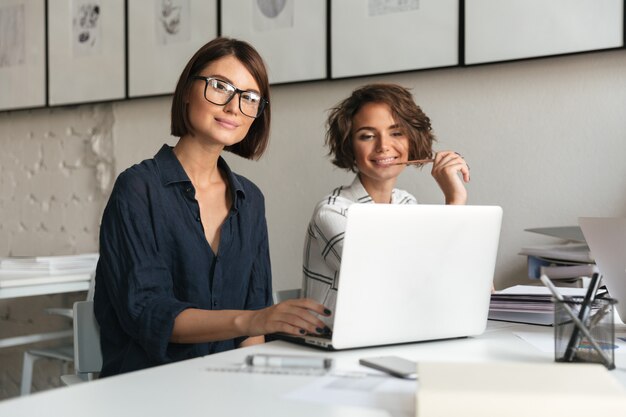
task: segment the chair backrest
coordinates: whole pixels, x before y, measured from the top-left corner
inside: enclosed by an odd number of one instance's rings
[[[287,290],[275,291],[273,294],[273,300],[275,304],[291,299],[295,299],[300,298],[301,292],[301,288],[296,288],[298,289],[291,289]]]
[[[73,307],[74,313],[74,350],[75,360],[74,364],[76,374],[83,379],[88,380],[93,379],[93,374],[99,372],[102,367],[102,357],[100,343],[99,327],[94,314],[93,305],[93,301],[83,301],[79,302],[75,302]]]

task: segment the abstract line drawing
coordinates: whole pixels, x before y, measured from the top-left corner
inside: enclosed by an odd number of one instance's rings
[[[369,16],[378,16],[390,14],[395,13],[407,12],[419,9],[419,0],[368,0],[368,12]]]
[[[266,31],[278,29],[292,28],[294,25],[294,0],[256,0],[253,14],[253,26],[256,31]]]
[[[190,40],[190,9],[189,0],[155,0],[155,19],[156,39],[158,44],[165,45],[175,42],[186,42]]]
[[[72,24],[73,51],[75,56],[81,56],[97,54],[101,51],[101,24],[100,20],[101,8],[99,2],[91,1],[78,0],[74,2]]]
[[[25,25],[24,4],[4,7],[0,7],[0,68],[5,67],[11,67],[23,65],[25,60]]]

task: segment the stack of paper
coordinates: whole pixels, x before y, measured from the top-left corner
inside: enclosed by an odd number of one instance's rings
[[[548,289],[542,286],[532,286],[518,285],[495,293],[491,295],[489,314],[488,319],[494,320],[514,322],[543,325],[553,325],[554,317],[554,305],[552,301],[552,296]],[[586,291],[584,288],[558,288],[563,296],[584,296]]]
[[[20,257],[0,258],[0,275],[46,275],[75,274],[90,273],[95,270],[98,259],[98,253],[85,254],[62,256],[33,257]]]
[[[626,408],[626,392],[619,382],[601,365],[592,364],[552,363],[539,364],[535,363],[422,363],[418,364],[419,385],[416,397],[417,416],[506,416],[510,417],[543,416],[614,416],[623,415]]]
[[[570,226],[568,227],[561,227],[526,229],[528,231],[562,239],[564,243],[521,248],[520,254],[528,257],[528,277],[537,279],[544,274],[553,279],[559,279],[562,284],[579,285],[583,283],[582,277],[590,277],[599,271],[585,241],[579,226]]]

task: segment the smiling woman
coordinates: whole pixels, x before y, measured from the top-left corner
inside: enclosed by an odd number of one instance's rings
[[[407,89],[395,84],[371,84],[360,88],[330,111],[327,123],[326,143],[334,165],[358,173],[351,185],[338,187],[316,205],[305,238],[303,261],[303,295],[324,304],[327,308],[334,309],[335,305],[347,213],[351,204],[417,204],[415,197],[405,191],[394,188],[398,177],[409,163],[420,166],[427,162],[433,162],[431,173],[443,192],[446,204],[465,204],[467,195],[463,182],[469,182],[469,169],[463,158],[457,153],[450,151],[433,152],[432,145],[435,140],[429,119],[415,103],[411,94]],[[332,318],[322,318],[326,325],[332,328]]]
[[[95,313],[100,327],[103,364],[101,376],[108,376],[263,342],[265,334],[280,332],[295,334],[322,332],[324,325],[313,313],[326,315],[323,305],[309,300],[292,300],[272,306],[271,273],[263,193],[250,180],[231,171],[221,154],[225,150],[250,159],[260,158],[267,145],[270,120],[269,85],[265,66],[260,56],[248,43],[232,39],[217,38],[202,47],[191,59],[181,74],[173,97],[171,134],[180,138],[174,148],[164,144],[156,156],[129,168],[118,177],[102,219],[100,239],[100,256],[96,274]]]

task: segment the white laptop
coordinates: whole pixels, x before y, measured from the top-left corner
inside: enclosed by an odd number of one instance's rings
[[[503,209],[496,206],[396,205],[376,204],[354,204],[349,208],[344,241],[333,332],[329,338],[310,336],[294,337],[292,341],[335,350],[480,335],[486,326]]]
[[[581,217],[579,223],[591,252],[603,278],[603,283],[607,288],[611,297],[617,299],[616,310],[623,323],[626,318],[626,218],[603,218]]]

